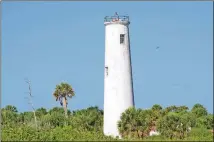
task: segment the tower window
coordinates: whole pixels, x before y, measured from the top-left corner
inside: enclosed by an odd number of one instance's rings
[[[108,76],[108,67],[105,67],[106,76]]]
[[[125,34],[120,34],[120,44],[124,43]]]

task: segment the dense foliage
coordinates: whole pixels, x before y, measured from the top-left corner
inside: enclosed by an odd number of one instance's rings
[[[36,110],[37,121],[38,123],[36,128],[33,112],[27,112],[19,113],[15,106],[9,105],[1,109],[1,115],[2,119],[1,123],[2,133],[2,141],[17,141],[21,140],[32,141],[50,141],[73,140],[103,140],[107,141],[114,140],[120,140],[103,135],[103,110],[101,110],[97,107],[90,107],[86,109],[76,110],[72,112],[68,110],[66,118],[65,115],[64,108],[57,107],[47,110],[44,108],[40,108]],[[163,108],[159,105],[155,105],[150,109],[143,109],[129,108],[121,115],[121,119],[118,123],[118,129],[124,140],[173,140],[207,140],[212,141],[213,137],[213,133],[210,131],[214,128],[213,114],[209,114],[206,109],[201,104],[197,104],[190,110],[185,106],[171,106]],[[149,136],[150,131],[155,129],[161,134],[156,136]]]

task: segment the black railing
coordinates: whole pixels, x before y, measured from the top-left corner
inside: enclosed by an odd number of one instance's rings
[[[121,21],[125,21],[129,22],[129,16],[107,16],[104,18],[104,22],[110,22]]]

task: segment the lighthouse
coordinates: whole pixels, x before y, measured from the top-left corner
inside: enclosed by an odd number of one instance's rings
[[[119,16],[116,12],[114,16],[107,16],[104,18],[105,32],[105,55],[104,78],[104,134],[108,136],[112,136],[114,137],[118,136],[120,137],[118,129],[118,122],[122,113],[127,109],[134,106],[134,97],[133,88],[132,73],[131,58],[130,47],[129,30],[129,26],[130,22],[128,16]]]

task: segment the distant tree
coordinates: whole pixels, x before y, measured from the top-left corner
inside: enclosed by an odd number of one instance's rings
[[[149,123],[147,122],[146,117],[147,116],[149,112],[141,109],[137,109],[133,107],[132,107],[128,109],[121,115],[121,119],[118,123],[118,126],[119,132],[123,138],[142,138],[146,136],[147,136],[149,127]]]
[[[162,116],[164,116],[168,114],[169,112],[182,113],[186,113],[187,112],[189,108],[186,106],[179,106],[171,105],[173,106],[169,106],[162,110]]]
[[[213,115],[212,114],[208,114],[210,115],[203,116],[196,118],[196,125],[194,125],[198,128],[200,128],[213,129],[214,127]]]
[[[46,109],[42,107],[42,108],[37,109],[36,111],[36,115],[40,118],[45,115],[47,114],[47,110]]]
[[[207,118],[206,116],[207,124],[207,129],[214,129],[214,115],[212,114],[208,114]]]
[[[202,116],[206,116],[208,114],[207,110],[203,105],[199,104],[195,104],[191,110],[192,113],[195,114],[196,117],[198,118]]]
[[[152,113],[154,120],[153,118],[153,122],[157,123],[156,122],[156,120],[163,116],[164,115],[163,110],[163,109],[160,105],[156,104],[154,106],[153,104],[151,111],[152,109]]]
[[[152,110],[155,111],[161,111],[162,109],[162,107],[160,105],[156,104],[152,106]]]
[[[147,126],[145,134],[146,133],[148,136],[149,134],[149,132],[155,127],[156,127],[157,120],[161,117],[161,110],[156,109],[158,110],[147,109],[142,111],[144,112],[143,113],[145,116],[146,128]]]
[[[9,126],[13,125],[17,125],[16,124],[18,121],[18,116],[16,107],[9,105],[5,107],[6,108],[1,109],[1,124],[6,125],[11,125]]]
[[[34,113],[32,112],[26,112],[22,113],[22,114],[24,118],[24,122],[27,123],[28,123],[32,121],[33,118],[34,120]]]
[[[103,127],[103,111],[101,110],[96,106],[94,107],[90,107],[86,109],[79,110],[73,111],[72,117],[71,117],[70,121],[70,125],[76,128],[79,128],[84,129],[90,131],[94,131],[92,130],[98,131],[102,131]]]
[[[205,107],[201,104],[198,103],[194,105],[192,109],[193,110],[199,108],[203,108]]]
[[[57,127],[61,127],[65,126],[66,119],[64,115],[64,114],[56,112],[52,112],[51,114],[48,114],[43,117],[42,116],[42,121],[41,125],[44,127],[53,128]]]
[[[178,106],[175,111],[176,112],[178,113],[183,112],[187,112],[189,108],[186,106]]]
[[[75,94],[73,88],[67,83],[62,83],[58,85],[57,85],[53,94],[56,99],[56,101],[60,101],[61,106],[63,106],[66,118],[67,116],[68,118],[67,111],[67,107],[68,101],[67,103],[67,98],[73,98],[71,97],[75,96]]]
[[[6,105],[8,106],[4,106],[6,107],[2,109],[9,111],[16,113],[18,112],[18,111],[16,107],[11,105]]]
[[[52,115],[54,113],[65,114],[64,109],[65,108],[58,107],[54,107],[47,112]],[[67,110],[67,114],[70,115],[71,114],[70,110]]]
[[[164,109],[164,113],[165,115],[170,112],[175,112],[175,111],[177,107],[174,105],[170,106],[169,106]]]
[[[191,125],[191,121],[189,117],[188,113],[181,115],[179,113],[173,112],[171,112],[169,113],[158,121],[157,126],[158,131],[162,134],[160,135],[162,135],[171,139],[175,138],[176,139],[184,139],[187,135],[188,130]]]

